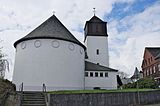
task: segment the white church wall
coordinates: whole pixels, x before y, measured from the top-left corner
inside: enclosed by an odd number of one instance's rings
[[[98,63],[101,65],[108,67],[109,67],[109,61],[108,46],[108,37],[104,36],[100,36],[96,35],[98,36],[87,36],[85,43],[85,44],[87,47],[87,52],[88,58],[87,60],[89,61],[97,64]],[[99,53],[98,55],[97,53],[97,49]]]
[[[24,41],[18,44],[16,48],[16,55],[14,71],[13,78],[13,83],[15,83],[18,89],[19,86],[23,81],[24,85],[24,90],[42,90],[42,83],[46,84],[47,88],[47,90],[55,90],[84,89],[84,49],[80,46],[76,44],[69,42],[61,40],[47,39],[37,39],[33,40],[30,40]]]
[[[101,71],[85,71],[88,72],[88,76],[85,76],[85,89],[94,89],[95,87],[99,87],[101,89],[117,89],[117,77],[116,79],[117,72],[111,72]],[[95,75],[95,73],[97,72],[99,74],[97,78]],[[103,73],[103,77],[100,77],[100,73]],[[108,77],[105,76],[105,73],[108,73]],[[93,73],[93,76],[90,76],[90,73]]]

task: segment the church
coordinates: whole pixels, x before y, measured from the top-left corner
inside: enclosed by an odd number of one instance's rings
[[[102,20],[95,15],[89,20],[85,22],[84,33],[84,44],[77,40],[71,33],[60,21],[54,14],[39,26],[29,33],[29,34],[18,40],[14,44],[15,49],[16,47],[16,52],[14,69],[13,76],[13,81],[16,85],[17,91],[23,82],[23,89],[27,91],[33,91],[37,90],[37,91],[41,90],[44,83],[48,91],[59,90],[73,90],[96,89],[117,89],[117,74],[118,70],[109,68],[109,61],[108,40],[107,27],[107,23]]]

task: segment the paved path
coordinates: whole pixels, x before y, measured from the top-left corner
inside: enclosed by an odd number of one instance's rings
[[[160,106],[160,104],[153,104],[151,105],[143,105],[146,106]]]

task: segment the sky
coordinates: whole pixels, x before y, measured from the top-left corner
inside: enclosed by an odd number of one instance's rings
[[[10,66],[10,71],[6,73],[6,79],[12,80],[13,71],[15,54],[15,49],[13,46],[14,42],[19,39],[26,35],[46,20],[54,14],[58,17],[61,22],[66,26],[77,39],[83,42],[84,37],[83,33],[84,33],[83,29],[86,21],[90,19],[93,15],[93,8],[96,8],[96,16],[107,22],[108,29],[108,34],[110,63],[110,67],[117,69],[126,73],[129,75],[133,74],[136,66],[141,71],[141,65],[144,51],[145,47],[160,47],[160,0],[66,0],[6,0],[0,0],[0,40],[2,40],[0,47],[3,47],[2,50],[7,56],[5,58],[9,60]]]

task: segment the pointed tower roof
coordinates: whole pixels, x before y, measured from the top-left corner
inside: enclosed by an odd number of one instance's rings
[[[88,21],[86,21],[84,29],[85,29],[87,24],[90,23],[106,23],[104,24],[108,23],[102,20],[98,17],[95,15]]]
[[[105,22],[103,21],[98,17],[95,15],[88,21],[91,22]]]
[[[88,35],[89,36],[103,36],[108,37],[107,30],[107,22],[106,22],[102,20],[98,17],[96,15],[92,16],[92,18],[88,21],[86,21],[84,29],[85,32],[85,36],[84,43],[85,41]]]
[[[132,75],[131,79],[138,79],[140,74],[140,73],[137,67],[136,66],[133,76]]]
[[[23,41],[34,39],[58,39],[72,42],[77,44],[83,47],[84,49],[85,47],[85,46],[73,36],[69,30],[63,25],[55,15],[54,15],[49,18],[39,26],[27,35],[24,37],[20,39],[14,43],[14,47],[16,47],[17,44]]]

